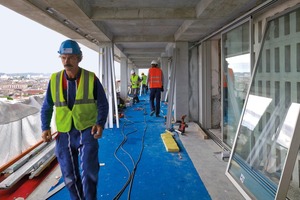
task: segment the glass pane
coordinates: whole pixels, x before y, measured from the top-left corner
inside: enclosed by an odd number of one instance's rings
[[[238,130],[238,136],[233,149],[234,152],[229,164],[228,172],[251,198],[267,200],[275,198],[288,151],[300,110],[299,93],[300,73],[297,66],[299,52],[295,54],[300,42],[300,32],[296,32],[296,14],[299,10],[295,11],[268,22],[266,31],[256,68],[250,88],[250,92],[247,98],[245,109],[242,116],[242,120]],[[293,171],[298,171],[297,175],[292,177],[291,185],[298,185],[298,188],[292,187],[299,193],[299,165],[295,165],[297,168]],[[284,24],[289,22],[289,26]],[[289,31],[286,31],[288,26]]]
[[[249,22],[248,22],[222,35],[223,59],[223,73],[224,71],[223,80],[223,140],[228,146],[232,147],[237,128],[244,103],[250,80],[250,54],[249,27]]]

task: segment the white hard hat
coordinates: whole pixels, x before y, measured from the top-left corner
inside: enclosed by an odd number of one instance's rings
[[[136,72],[133,70],[131,70],[131,74],[134,74]]]
[[[151,61],[151,65],[157,65],[158,64],[157,61],[153,60]]]

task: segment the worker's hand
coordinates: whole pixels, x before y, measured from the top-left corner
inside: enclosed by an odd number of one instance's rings
[[[91,134],[95,137],[93,138],[98,139],[102,137],[102,134],[103,130],[102,126],[98,125],[95,125],[92,127]]]
[[[161,88],[161,92],[164,92],[164,87],[162,86]]]
[[[42,132],[42,138],[44,142],[50,142],[52,139],[51,130],[46,130]]]

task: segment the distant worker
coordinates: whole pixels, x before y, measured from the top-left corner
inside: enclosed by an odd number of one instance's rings
[[[147,76],[143,73],[141,74],[142,76],[142,94],[147,94],[148,92],[147,80]]]
[[[131,70],[131,75],[130,80],[132,89],[133,99],[133,103],[139,103],[138,93],[140,86],[140,82],[141,80],[139,76],[137,75],[136,74],[134,70]]]
[[[224,67],[223,82],[223,99],[224,120],[224,124],[225,126],[228,122],[229,106],[228,101],[229,103],[229,92],[230,94],[234,92],[234,73],[232,68],[228,67],[228,63],[226,61],[226,66]]]
[[[41,109],[42,133],[42,137],[45,142],[49,142],[52,138],[50,125],[54,107],[55,105],[55,120],[57,128],[56,147],[55,153],[61,169],[65,184],[70,194],[71,200],[84,199],[97,199],[97,186],[99,169],[98,150],[99,145],[97,139],[102,137],[102,133],[105,125],[108,113],[108,104],[104,90],[99,80],[94,73],[79,67],[79,64],[82,59],[82,53],[77,42],[71,40],[67,40],[62,43],[58,52],[65,69],[51,75],[45,99]]]
[[[154,59],[151,63],[151,67],[148,72],[147,86],[148,85],[150,89],[150,107],[151,111],[150,115],[152,116],[155,112],[156,116],[156,117],[160,117],[160,108],[161,92],[165,91],[164,90],[163,85],[163,74],[162,70],[158,67],[158,64]],[[154,98],[156,101],[155,105],[154,103]]]

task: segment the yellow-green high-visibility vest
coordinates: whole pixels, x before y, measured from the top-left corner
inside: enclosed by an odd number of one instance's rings
[[[142,75],[142,84],[146,84],[147,82],[147,76],[146,75]]]
[[[81,69],[80,79],[76,94],[75,101],[72,110],[70,110],[64,98],[63,93],[63,86],[62,84],[64,71],[52,74],[51,79],[50,87],[53,101],[55,106],[56,112],[55,118],[58,132],[70,132],[72,125],[73,120],[74,125],[77,130],[83,130],[96,124],[97,114],[97,108],[93,93],[94,87],[94,73]]]
[[[138,75],[132,75],[131,78],[132,88],[139,88],[139,80],[137,79],[139,79]]]

